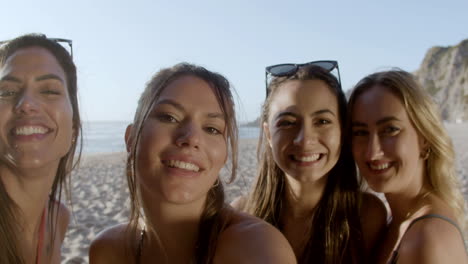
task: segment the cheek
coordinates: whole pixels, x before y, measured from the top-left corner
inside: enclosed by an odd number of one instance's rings
[[[225,140],[221,140],[217,141],[210,143],[212,144],[208,144],[208,152],[213,162],[213,167],[218,168],[222,168],[225,164],[227,160],[227,144]]]

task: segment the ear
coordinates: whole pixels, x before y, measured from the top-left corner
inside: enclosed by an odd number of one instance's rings
[[[133,124],[129,124],[126,129],[125,134],[125,140],[127,153],[129,153],[131,151],[131,147],[133,140],[133,138],[131,136],[133,128]]]
[[[264,134],[266,138],[266,140],[267,140],[270,147],[271,148],[272,148],[271,137],[271,135],[268,124],[267,122],[263,122],[263,128]]]

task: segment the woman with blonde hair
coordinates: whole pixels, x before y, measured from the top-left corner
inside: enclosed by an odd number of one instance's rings
[[[263,106],[261,116],[262,130],[258,146],[259,167],[256,181],[249,195],[235,200],[233,206],[265,220],[279,229],[286,237],[292,246],[299,263],[365,263],[381,229],[385,223],[385,207],[375,196],[361,193],[355,166],[345,128],[346,112],[346,100],[339,81],[330,71],[338,70],[337,61],[315,61],[304,64],[282,64],[266,67],[266,77],[272,77],[271,83],[267,83],[267,97]]]
[[[392,218],[378,253],[377,263],[468,263],[462,234],[464,201],[459,188],[454,166],[455,158],[451,140],[444,128],[436,106],[428,95],[415,80],[411,74],[401,70],[392,70],[372,74],[364,78],[356,85],[349,101],[353,153],[361,174],[374,191],[384,193],[390,207]]]
[[[66,42],[71,45],[71,40],[49,39],[43,35],[29,34],[0,44],[0,205],[0,263],[60,263],[60,249],[69,221],[69,213],[65,206],[60,202],[63,189],[67,190],[67,179],[74,165],[75,150],[77,146],[77,140],[80,135],[81,127],[77,96],[77,84],[76,69],[71,56],[58,42]]]
[[[180,64],[160,71],[148,83],[140,99],[133,124],[127,128],[126,137],[128,156],[127,177],[131,201],[130,222],[107,229],[93,241],[90,251],[90,263],[296,263],[291,249],[284,237],[270,225],[250,216],[237,212],[224,203],[223,184],[218,174],[228,159],[231,163],[231,180],[234,179],[237,163],[237,130],[234,109],[234,103],[229,82],[221,75],[191,64]]]

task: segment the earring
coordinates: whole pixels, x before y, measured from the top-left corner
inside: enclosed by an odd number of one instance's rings
[[[213,188],[217,187],[220,183],[220,179],[218,177],[217,179],[212,187]]]
[[[421,153],[421,157],[423,160],[427,160],[428,159],[431,152],[431,148],[427,148],[427,150],[423,153]]]

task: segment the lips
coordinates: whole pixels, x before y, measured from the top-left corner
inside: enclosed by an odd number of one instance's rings
[[[368,164],[367,164],[370,170],[374,172],[379,173],[383,172],[389,169],[392,165],[392,163],[390,162],[385,162],[379,161],[381,162],[368,162]]]
[[[173,168],[177,168],[189,171],[198,172],[200,171],[200,167],[193,163],[181,161],[182,160],[165,160],[163,163],[167,166]]]
[[[12,130],[13,135],[22,136],[38,135],[42,135],[46,134],[51,130],[43,126],[36,126],[30,125],[28,126],[20,126],[16,127],[13,129]]]
[[[294,160],[302,162],[312,162],[317,160],[321,158],[321,154],[315,153],[316,154],[306,155],[291,155]]]

